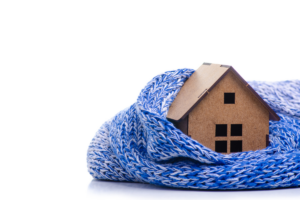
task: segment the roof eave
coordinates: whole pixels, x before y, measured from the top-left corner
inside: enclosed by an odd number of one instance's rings
[[[246,86],[246,87],[250,89],[250,90],[259,100],[266,108],[269,112],[269,119],[275,121],[279,121],[280,119],[280,118],[272,108],[267,104],[253,88],[248,84],[236,70],[235,70],[232,66],[230,70],[231,70],[235,75],[239,77],[239,78]]]
[[[269,112],[269,119],[273,121],[279,121],[280,119],[280,118],[272,108],[263,100],[253,88],[249,85],[235,69],[231,66],[222,65],[225,67],[227,67],[229,68],[214,84],[209,88],[207,90],[197,101],[180,119],[176,120],[171,118],[167,118],[167,119],[177,122],[183,119],[197,106],[200,101],[204,99],[209,92],[228,74],[231,71],[244,83],[246,87],[250,89],[250,90],[258,99],[266,108]]]
[[[185,118],[198,104],[199,102],[200,104],[200,101],[204,99],[207,95],[221,80],[229,73],[231,66],[225,66],[229,68],[225,73],[221,76],[220,77],[211,87],[207,89],[205,93],[201,96],[193,106],[178,120],[172,119],[170,120],[175,121],[177,122]],[[168,119],[170,119],[169,117]]]

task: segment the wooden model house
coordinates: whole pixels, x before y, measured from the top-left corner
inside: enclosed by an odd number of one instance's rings
[[[269,120],[280,121],[279,117],[269,106],[231,66],[204,63],[199,69],[195,71],[185,83],[170,107],[167,116],[168,120],[172,121],[177,128],[210,149],[220,153],[228,153],[245,151],[262,149],[269,145]]]

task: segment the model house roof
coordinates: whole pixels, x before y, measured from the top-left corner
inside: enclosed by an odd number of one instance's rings
[[[193,73],[189,79],[185,82],[172,104],[169,109],[167,116],[167,118],[176,121],[180,120],[187,116],[192,109],[217,85],[217,83],[221,81],[230,71],[234,73],[239,80],[249,89],[249,92],[253,93],[269,112],[269,116],[270,120],[280,121],[279,117],[270,107],[255,91],[236,71],[232,66],[206,63],[203,63],[203,65]]]

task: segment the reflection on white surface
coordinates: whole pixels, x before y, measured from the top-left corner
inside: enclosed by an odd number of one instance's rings
[[[119,182],[106,181],[92,180],[88,188],[88,193],[96,197],[105,197],[111,199],[116,199],[120,198],[125,199],[171,199],[175,200],[176,199],[218,199],[244,199],[265,199],[263,200],[270,199],[295,199],[299,200],[300,196],[300,188],[272,189],[274,190],[255,190],[233,191],[214,191],[196,190],[178,189],[162,187],[148,184],[137,183]]]
[[[299,79],[300,70],[299,63],[300,30],[298,26],[300,17],[299,2],[269,1],[190,1],[120,1],[76,1],[72,0],[30,1],[15,0],[17,1],[0,1],[0,173],[0,200],[15,199],[34,200],[57,199],[68,200],[87,199],[86,194],[99,200],[120,199],[143,199],[186,200],[201,199],[237,199],[241,200],[252,199],[281,199],[285,200],[300,199],[300,188],[275,190],[253,191],[214,191],[182,190],[137,183],[113,182],[91,180],[86,163],[87,149],[98,128],[107,120],[123,109],[135,103],[141,90],[153,77],[166,71],[182,68],[197,68],[204,62],[208,62],[232,65],[247,80],[263,80],[270,81],[292,79]]]

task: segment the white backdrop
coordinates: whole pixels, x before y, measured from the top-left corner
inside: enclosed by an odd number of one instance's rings
[[[161,0],[143,1],[79,1],[75,0],[27,1],[1,0],[0,5],[0,148],[1,163],[0,168],[0,199],[86,199],[91,196],[100,199],[140,199],[144,197],[157,199],[170,197],[174,199],[187,197],[191,199],[205,197],[205,199],[236,198],[279,198],[299,199],[300,189],[290,189],[266,191],[228,192],[224,193],[165,189],[150,185],[91,181],[92,177],[88,174],[86,164],[86,154],[89,143],[102,123],[119,111],[134,103],[140,91],[151,78],[166,71],[181,68],[197,68],[204,62],[232,65],[247,80],[260,80],[271,81],[293,79],[299,79],[300,65],[299,59],[300,33],[299,23],[300,15],[299,8],[300,4],[296,1],[189,1],[165,1]]]

